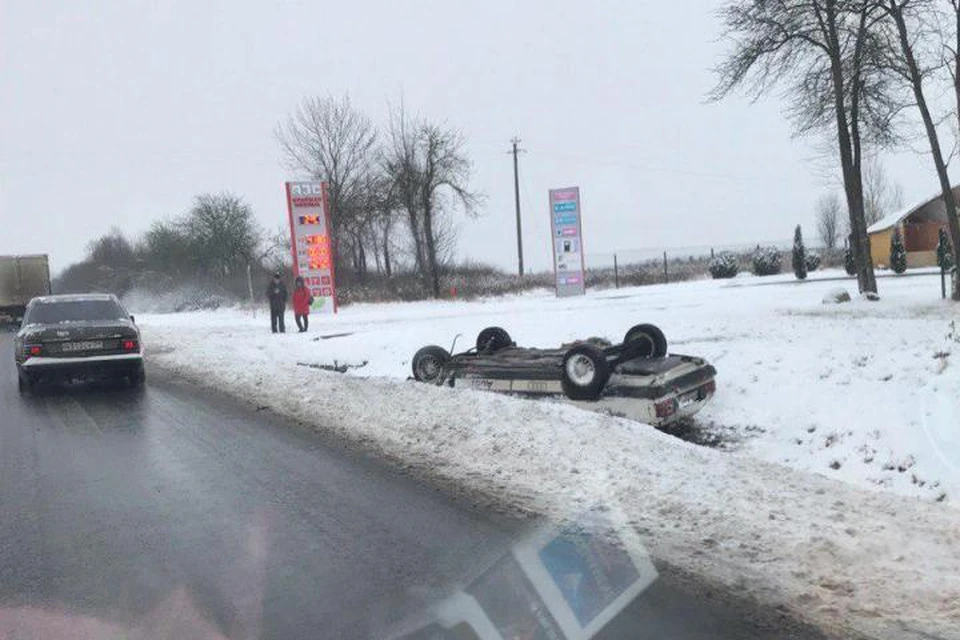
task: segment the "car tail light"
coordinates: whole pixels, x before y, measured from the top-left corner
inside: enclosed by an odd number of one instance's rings
[[[676,411],[676,404],[673,398],[669,399],[665,399],[655,403],[656,418],[665,418],[673,415]]]
[[[125,351],[136,351],[139,346],[137,341],[128,339],[122,341],[122,349]]]
[[[38,356],[42,355],[42,346],[38,345],[28,345],[24,347],[25,354],[27,358],[32,357]]]
[[[702,389],[705,396],[714,394],[716,390],[716,384],[715,380],[711,380],[704,385],[703,385]]]

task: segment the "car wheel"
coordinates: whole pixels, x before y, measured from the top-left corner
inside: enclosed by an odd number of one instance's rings
[[[25,376],[18,373],[17,377],[18,387],[18,392],[22,395],[33,392],[33,384],[31,380]]]
[[[493,353],[507,347],[513,346],[513,342],[508,332],[504,329],[500,327],[487,327],[478,334],[476,345],[477,351],[481,353]]]
[[[631,355],[630,359],[641,357],[663,357],[667,355],[668,348],[666,336],[657,326],[650,324],[640,324],[631,328],[626,334],[623,342],[625,347]]]
[[[417,351],[412,360],[412,370],[414,379],[419,382],[438,383],[445,372],[446,365],[451,359],[450,353],[445,349],[438,346],[432,345],[424,347]]]
[[[128,375],[128,381],[130,386],[136,388],[142,387],[145,383],[146,376],[144,368],[142,366],[135,370]]]
[[[570,349],[565,355],[563,361],[561,382],[565,395],[569,398],[575,400],[597,400],[610,377],[610,367],[602,350],[590,344],[580,344]]]

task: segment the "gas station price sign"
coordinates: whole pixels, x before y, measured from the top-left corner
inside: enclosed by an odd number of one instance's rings
[[[304,278],[314,300],[312,308],[313,312],[336,313],[336,305],[334,269],[331,245],[327,182],[286,182],[286,190],[294,267],[295,274]]]

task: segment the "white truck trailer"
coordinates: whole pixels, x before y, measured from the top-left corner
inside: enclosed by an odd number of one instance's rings
[[[48,255],[24,255],[10,256],[0,256],[0,323],[4,320],[18,322],[22,319],[26,305],[33,297],[51,294],[51,288]]]

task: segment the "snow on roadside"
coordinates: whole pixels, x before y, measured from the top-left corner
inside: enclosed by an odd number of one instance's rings
[[[597,293],[575,302],[539,295],[479,303],[429,303],[351,307],[335,319],[314,318],[313,334],[265,335],[264,320],[232,312],[142,318],[151,367],[161,367],[195,382],[221,388],[403,461],[431,475],[479,490],[517,507],[558,515],[579,511],[599,500],[618,505],[631,519],[653,557],[791,609],[839,633],[851,629],[885,638],[960,637],[960,511],[903,477],[922,468],[926,477],[946,478],[936,490],[951,486],[950,464],[956,464],[957,399],[960,395],[960,362],[932,356],[945,347],[949,308],[930,301],[928,277],[880,282],[885,299],[826,308],[818,301],[836,282],[732,288],[713,282]],[[744,434],[753,426],[764,430],[734,453],[699,448],[633,422],[594,414],[558,403],[526,401],[463,390],[429,387],[386,379],[405,376],[412,349],[463,332],[469,337],[486,324],[505,324],[522,344],[542,345],[591,334],[615,336],[641,319],[664,325],[677,349],[709,357],[720,369],[718,400],[703,416]],[[884,449],[914,457],[908,470],[888,473],[859,457],[864,441],[883,458]],[[341,376],[298,363],[370,362],[356,373],[374,377]],[[853,484],[806,472],[833,458],[843,459],[839,468],[825,471]],[[872,473],[895,479],[885,484],[870,482]],[[353,335],[314,341],[318,336],[349,332]]]
[[[267,350],[278,364],[363,365],[349,371],[349,375],[406,379],[412,354],[424,344],[439,344],[448,348],[458,334],[457,349],[466,349],[484,326],[503,325],[522,346],[551,346],[595,334],[618,340],[630,326],[639,322],[655,322],[665,330],[673,351],[707,357],[718,369],[718,391],[715,401],[698,416],[698,423],[749,455],[834,477],[865,487],[960,504],[960,358],[960,342],[947,340],[953,307],[939,301],[939,279],[935,274],[879,280],[883,301],[874,303],[859,299],[843,305],[823,305],[823,294],[839,286],[855,290],[855,283],[836,270],[811,273],[820,279],[797,284],[789,274],[595,292],[581,299],[557,300],[548,292],[477,302],[432,302],[350,306],[335,317],[313,317],[310,334],[271,336],[266,313],[229,310],[141,317],[141,321],[160,341],[175,342],[197,332],[213,346]],[[936,353],[955,352],[938,360]]]

